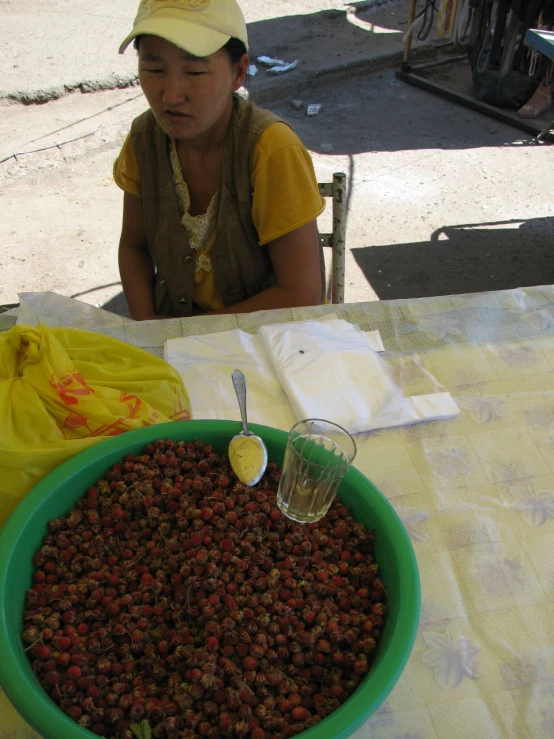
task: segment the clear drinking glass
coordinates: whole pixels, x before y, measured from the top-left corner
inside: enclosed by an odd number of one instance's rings
[[[345,429],[331,422],[320,419],[306,419],[295,424],[289,433],[279,487],[277,493],[277,505],[286,516],[301,523],[308,523],[318,521],[326,514],[335,496],[341,481],[355,457],[357,451],[355,441]]]

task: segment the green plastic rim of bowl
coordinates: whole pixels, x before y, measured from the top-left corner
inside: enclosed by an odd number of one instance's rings
[[[32,556],[39,549],[49,521],[66,514],[89,487],[126,454],[137,453],[147,444],[159,439],[188,440],[200,439],[214,446],[218,453],[226,453],[229,440],[240,430],[240,424],[232,421],[199,420],[163,424],[129,432],[100,443],[65,462],[41,481],[23,500],[7,522],[0,536],[0,684],[20,715],[46,739],[94,739],[97,735],[79,726],[61,711],[42,688],[33,672],[21,639],[25,595],[32,582]],[[420,584],[415,556],[407,533],[391,505],[375,486],[355,468],[350,468],[341,485],[339,496],[355,518],[377,532],[375,555],[387,588],[387,618],[376,656],[366,677],[352,696],[327,718],[298,736],[304,739],[343,739],[359,727],[384,701],[396,683],[409,657],[417,631],[420,607]],[[252,430],[267,442],[269,460],[281,465],[288,433],[269,427],[252,424]]]

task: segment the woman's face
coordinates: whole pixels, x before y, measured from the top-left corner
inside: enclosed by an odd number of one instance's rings
[[[150,35],[140,37],[139,54],[139,80],[143,91],[159,125],[168,135],[176,139],[191,140],[217,129],[218,124],[226,122],[232,102],[231,93],[239,88],[245,78],[248,61],[247,54],[236,64],[232,63],[226,51],[220,50],[205,58],[195,57],[165,39]]]

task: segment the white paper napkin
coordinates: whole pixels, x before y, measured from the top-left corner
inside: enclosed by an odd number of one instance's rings
[[[193,419],[210,418],[240,420],[240,413],[231,380],[232,369],[239,369],[244,373],[247,381],[247,401],[249,421],[279,428],[288,431],[296,421],[292,408],[259,337],[251,335],[240,330],[223,332],[193,337],[169,339],[164,343],[164,358],[180,373],[190,397]],[[379,331],[372,331],[367,334],[369,342],[377,352],[384,350]]]
[[[307,418],[323,418],[341,425],[353,434],[374,429],[403,425],[431,419],[449,418],[459,413],[459,408],[448,392],[407,398],[389,376],[386,366],[371,346],[367,337],[356,327],[344,320],[335,319],[328,321],[309,321],[263,326],[258,330],[258,334],[290,402],[296,420]]]
[[[231,379],[232,370],[238,369],[244,373],[247,383],[247,408],[249,421],[275,427],[288,431],[296,421],[287,397],[258,338],[239,330],[199,336],[169,339],[164,344],[164,358],[180,373],[189,394],[193,418],[240,420],[238,405]]]

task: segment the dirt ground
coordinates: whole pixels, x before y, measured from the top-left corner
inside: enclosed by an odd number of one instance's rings
[[[318,180],[328,179],[336,170],[348,175],[347,302],[499,289],[554,282],[554,217],[552,193],[553,147],[533,144],[530,135],[395,79],[407,4],[403,0],[358,13],[355,20],[370,27],[380,11],[378,26],[395,34],[387,69],[381,64],[359,64],[363,49],[352,47],[352,30],[336,15],[339,11],[325,7],[310,24],[310,17],[279,18],[282,40],[290,36],[290,43],[269,44],[269,19],[260,19],[256,26],[258,53],[280,54],[288,59],[302,55],[305,70],[273,87],[262,74],[252,85],[252,96],[290,122],[312,153]],[[19,292],[51,290],[123,312],[117,262],[122,196],[111,177],[112,165],[133,117],[146,108],[138,87],[84,93],[77,91],[41,105],[5,104],[0,108],[0,195],[2,203],[0,269],[0,304],[17,302]],[[310,118],[290,105],[291,97],[322,105],[320,115]],[[341,74],[323,73],[330,57],[340,73],[340,54],[345,60]],[[321,218],[320,229],[328,230],[329,212]],[[296,24],[296,36],[289,24]]]
[[[127,84],[136,73],[136,61],[132,48],[123,55],[118,55],[118,47],[131,28],[139,0],[97,0],[92,4],[84,0],[0,0],[0,56],[4,61],[0,83],[0,98],[31,102],[47,101],[72,90],[94,91]],[[273,0],[269,3],[258,0],[239,0],[248,25],[251,56],[283,56],[299,61],[298,68],[285,79],[297,83],[304,75],[379,54],[392,43],[401,48],[403,34],[407,26],[408,0]],[[272,87],[277,79],[270,76],[265,79]],[[261,79],[256,77],[256,88]]]

